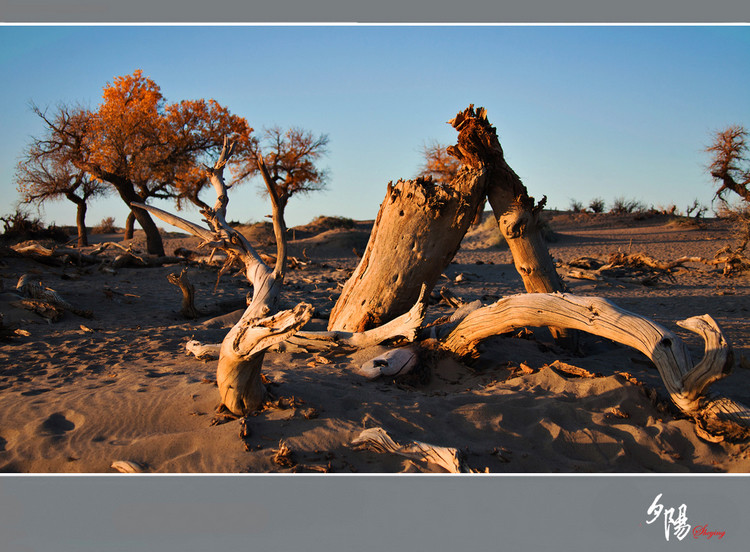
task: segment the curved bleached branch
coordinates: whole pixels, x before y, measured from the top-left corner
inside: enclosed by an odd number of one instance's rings
[[[733,352],[715,322],[707,315],[682,321],[680,325],[701,335],[706,343],[705,356],[700,362],[694,363],[685,344],[676,334],[648,319],[625,310],[604,299],[595,297],[581,297],[559,293],[546,294],[526,294],[507,297],[490,306],[479,309],[468,315],[441,343],[444,348],[460,356],[474,355],[476,345],[485,338],[515,330],[525,326],[551,326],[581,330],[634,348],[646,355],[656,366],[673,402],[684,412],[692,415],[706,412],[709,403],[718,400],[706,394],[708,385],[729,374],[732,364]],[[734,411],[747,413],[747,407],[735,404]]]
[[[133,207],[137,207],[148,211],[163,221],[181,229],[207,242],[211,242],[215,240],[215,236],[213,232],[175,215],[156,207],[141,203],[134,202],[130,204]]]
[[[413,343],[417,338],[417,334],[423,322],[427,305],[426,298],[426,286],[423,286],[419,299],[408,312],[381,326],[364,332],[356,333],[340,331],[327,331],[321,332],[299,331],[288,339],[292,342],[304,346],[314,346],[318,344],[337,346],[341,345],[364,348],[376,345],[388,340],[401,337]],[[219,358],[221,344],[204,344],[192,339],[186,345],[186,351],[200,359],[214,359]]]

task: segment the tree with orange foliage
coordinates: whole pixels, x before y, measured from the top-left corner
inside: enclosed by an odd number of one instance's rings
[[[721,181],[721,185],[715,195],[722,200],[724,192],[728,190],[736,193],[746,201],[750,203],[750,166],[742,166],[741,162],[747,162],[747,131],[741,125],[734,125],[716,133],[712,145],[705,150],[713,154],[712,162],[709,168],[712,178]]]
[[[88,203],[91,198],[105,194],[109,190],[104,184],[92,179],[82,170],[75,168],[69,160],[65,158],[61,151],[53,152],[43,155],[39,148],[32,144],[18,165],[16,172],[16,180],[22,203],[40,205],[46,201],[66,198],[75,204],[77,208],[76,222],[77,228],[77,243],[79,248],[88,245],[88,240],[85,219]]]
[[[429,143],[422,146],[422,153],[424,161],[419,171],[419,176],[426,178],[431,178],[438,183],[447,184],[451,183],[457,176],[459,171],[463,165],[460,161],[451,155],[448,151],[448,147],[434,140]],[[476,226],[481,222],[486,202],[487,201],[483,201],[478,210],[472,222],[472,226]]]
[[[221,150],[225,136],[229,136],[237,145],[237,162],[251,148],[250,128],[244,118],[233,115],[213,100],[204,99],[167,104],[157,84],[138,70],[131,75],[117,77],[103,88],[103,101],[95,112],[86,112],[80,133],[69,133],[71,126],[66,117],[49,118],[37,108],[33,108],[46,125],[46,136],[35,141],[36,146],[47,155],[59,151],[74,167],[85,172],[96,180],[111,185],[128,205],[145,202],[151,198],[182,198],[194,195],[209,182],[199,165]],[[148,253],[164,256],[164,248],[158,229],[147,211],[136,208],[131,212],[146,234]]]
[[[328,136],[324,134],[316,135],[312,132],[297,128],[282,130],[278,125],[264,130],[262,142],[254,145],[252,163],[247,165],[245,174],[249,175],[259,171],[264,181],[266,191],[273,190],[277,197],[282,215],[290,198],[294,195],[320,191],[326,188],[328,175],[327,171],[316,166],[320,158],[327,154]]]
[[[426,177],[431,177],[436,181],[443,183],[450,183],[456,176],[462,165],[457,159],[448,153],[448,146],[443,145],[433,139],[429,144],[425,144],[422,149],[424,161],[421,167],[419,176]]]

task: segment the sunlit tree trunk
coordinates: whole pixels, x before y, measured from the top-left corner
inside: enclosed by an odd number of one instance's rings
[[[127,216],[125,223],[125,228],[124,239],[129,240],[133,238],[134,232],[135,216],[133,212],[134,211],[130,211]]]
[[[459,131],[458,144],[449,148],[449,152],[471,167],[485,167],[488,173],[487,197],[497,220],[501,233],[507,242],[514,259],[514,263],[528,293],[545,293],[565,291],[564,283],[557,273],[553,261],[541,232],[540,217],[546,198],[536,204],[519,177],[507,163],[495,129],[488,122],[484,108],[476,110],[471,105],[450,122]],[[563,339],[571,349],[577,348],[576,332],[550,328],[554,336]]]
[[[346,284],[330,315],[328,330],[361,332],[387,322],[408,311],[419,297],[421,286],[426,285],[428,293],[454,256],[485,195],[486,181],[484,170],[464,168],[447,186],[420,178],[388,185],[386,196],[381,206],[366,249],[358,266]]]
[[[78,247],[84,247],[88,245],[87,229],[85,223],[85,217],[87,209],[86,201],[72,193],[66,195],[67,198],[76,204],[77,211],[76,214],[77,236],[77,243]]]
[[[132,209],[131,213],[144,231],[146,235],[147,252],[152,255],[165,256],[163,244],[158,228],[147,211],[143,209]],[[121,197],[128,205],[139,204],[142,200],[135,191],[131,182],[121,179],[113,178],[112,181]]]

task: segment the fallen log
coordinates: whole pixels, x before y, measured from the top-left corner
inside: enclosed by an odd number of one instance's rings
[[[92,318],[92,312],[88,310],[80,309],[72,305],[61,297],[56,291],[43,285],[43,283],[38,281],[34,281],[30,275],[25,274],[20,277],[16,286],[16,290],[27,297],[40,301],[61,309],[69,311],[81,317],[88,318]]]
[[[48,323],[57,322],[62,317],[63,313],[61,308],[50,303],[36,299],[23,299],[11,303],[11,306],[32,311],[48,321]]]
[[[685,344],[676,334],[652,321],[623,309],[604,299],[595,297],[578,297],[567,293],[516,295],[504,298],[494,304],[477,310],[468,315],[441,343],[442,348],[462,357],[476,356],[476,346],[487,337],[512,331],[527,326],[552,326],[574,329],[597,335],[639,350],[653,362],[659,372],[673,403],[682,411],[689,415],[715,415],[732,420],[745,426],[750,426],[750,411],[743,405],[709,393],[708,388],[712,383],[727,376],[731,371],[733,363],[732,350],[714,320],[709,315],[697,316],[676,323],[682,327],[700,335],[705,341],[705,355],[699,363],[693,361]]]
[[[424,285],[417,301],[408,312],[381,326],[362,332],[326,331],[322,332],[298,331],[288,340],[295,345],[305,347],[346,346],[358,348],[365,348],[379,344],[392,339],[401,338],[411,342],[416,340],[425,315],[426,307],[426,288]],[[192,339],[186,346],[186,351],[201,359],[219,358],[217,352],[221,347],[217,344],[204,344]]]

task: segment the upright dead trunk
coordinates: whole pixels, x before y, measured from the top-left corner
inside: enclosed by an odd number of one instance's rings
[[[202,245],[224,250],[229,256],[225,269],[230,267],[233,261],[238,258],[244,262],[246,275],[253,286],[253,298],[240,320],[230,331],[222,342],[217,373],[217,380],[223,403],[235,415],[244,415],[260,406],[265,391],[259,375],[265,350],[272,344],[286,339],[298,330],[311,318],[313,309],[310,305],[300,304],[292,311],[275,314],[281,288],[284,279],[287,251],[283,213],[276,192],[269,186],[273,207],[273,219],[277,245],[277,257],[274,269],[267,265],[245,237],[226,223],[226,211],[229,200],[227,187],[223,177],[223,170],[233,151],[233,145],[226,140],[219,159],[212,168],[208,168],[208,175],[217,197],[213,208],[194,198],[211,230],[207,230],[181,218],[146,204],[134,202],[136,216],[143,210],[150,211],[163,220],[180,228],[202,239]],[[262,157],[258,156],[259,167],[265,178],[267,171]]]
[[[367,247],[358,266],[346,284],[330,315],[328,329],[338,331],[361,332],[389,321],[409,310],[418,298],[422,285],[426,285],[428,293],[454,256],[485,195],[486,182],[485,173],[481,168],[464,168],[450,184],[438,184],[429,179],[401,180],[394,185],[390,183],[376,219]]]
[[[473,167],[485,167],[488,172],[487,196],[503,236],[509,244],[516,268],[522,278],[526,291],[530,293],[546,293],[564,290],[564,285],[557,272],[541,233],[539,216],[546,200],[544,198],[537,206],[518,176],[507,163],[495,129],[488,122],[485,108],[480,108],[475,111],[472,105],[449,122],[459,133],[457,146],[450,147],[449,152],[467,165]]]
[[[78,248],[88,246],[87,229],[85,223],[85,217],[87,209],[86,201],[72,193],[67,195],[69,200],[73,201],[76,205],[77,244]]]
[[[519,177],[507,163],[495,129],[488,121],[484,107],[475,110],[472,105],[449,122],[459,131],[458,144],[449,148],[449,152],[468,166],[485,167],[488,172],[487,196],[502,235],[508,244],[517,270],[528,293],[549,293],[566,291],[565,285],[557,273],[553,261],[541,232],[540,217],[546,198],[536,204]],[[569,330],[550,327],[552,334],[573,350],[577,348],[577,332]]]
[[[133,238],[134,232],[135,216],[132,210],[128,214],[125,223],[125,228],[124,239],[129,240]]]
[[[462,162],[464,167],[453,182],[445,186],[439,186],[423,180],[400,182],[395,186],[389,186],[386,199],[381,206],[367,249],[359,265],[345,287],[331,314],[329,325],[330,330],[361,331],[384,322],[404,312],[413,304],[422,283],[426,283],[430,290],[452,258],[486,194],[492,207],[503,235],[508,242],[517,268],[528,292],[547,292],[564,291],[564,286],[556,271],[540,231],[539,216],[544,200],[537,207],[519,178],[507,164],[495,130],[488,122],[484,108],[475,111],[472,105],[449,122],[459,133],[457,146],[448,147],[448,152]],[[565,335],[553,330],[556,335]]]
[[[144,231],[146,236],[146,247],[149,254],[160,256],[165,256],[163,244],[158,228],[147,211],[143,209],[132,209],[131,213]],[[134,189],[132,182],[119,178],[112,178],[112,182],[123,200],[129,205],[139,204],[143,201]]]
[[[259,408],[264,400],[265,392],[260,375],[265,351],[274,344],[286,340],[299,330],[312,317],[313,309],[309,304],[301,303],[292,310],[280,312],[270,317],[258,320],[252,316],[249,310],[244,313],[242,318],[230,331],[222,342],[217,370],[217,383],[223,405],[236,416],[243,416]]]

